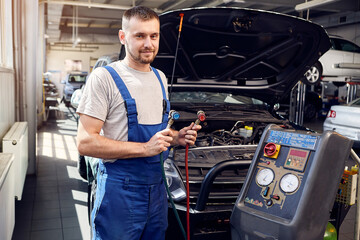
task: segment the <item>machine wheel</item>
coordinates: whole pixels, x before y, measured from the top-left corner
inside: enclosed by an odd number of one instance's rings
[[[303,79],[302,80],[305,84],[312,85],[314,85],[320,82],[322,74],[322,68],[320,63],[318,62],[317,62],[306,72]]]

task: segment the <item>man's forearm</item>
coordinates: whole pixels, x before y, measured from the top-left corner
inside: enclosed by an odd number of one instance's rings
[[[145,145],[144,143],[130,142],[118,141],[110,139],[100,135],[95,136],[89,136],[80,140],[79,138],[77,144],[80,155],[88,156],[105,159],[120,159],[142,157],[146,157],[147,155]]]

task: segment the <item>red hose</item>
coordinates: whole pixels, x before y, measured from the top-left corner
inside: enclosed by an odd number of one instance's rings
[[[187,210],[186,214],[187,224],[187,240],[190,240],[190,219],[189,214],[190,204],[190,200],[189,195],[190,197],[189,183],[189,179],[188,162],[188,158],[189,144],[186,144],[185,159],[185,163],[186,177],[186,181],[187,199]]]

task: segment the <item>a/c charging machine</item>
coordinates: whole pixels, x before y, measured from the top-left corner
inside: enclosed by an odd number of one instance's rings
[[[328,222],[345,165],[345,161],[349,156],[353,141],[329,130],[322,134],[284,129],[275,125],[269,125],[263,134],[255,154],[245,182],[234,207],[230,220],[232,240],[274,239],[287,240],[302,240],[323,239],[325,230]]]

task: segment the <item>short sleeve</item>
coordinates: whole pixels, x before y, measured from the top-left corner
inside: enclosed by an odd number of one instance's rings
[[[92,72],[88,78],[78,107],[76,112],[83,114],[105,121],[109,110],[109,92],[108,81],[109,75],[104,68],[97,68]]]

